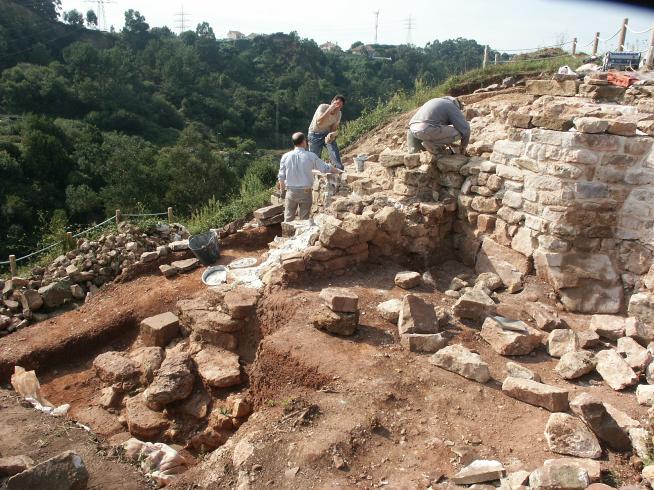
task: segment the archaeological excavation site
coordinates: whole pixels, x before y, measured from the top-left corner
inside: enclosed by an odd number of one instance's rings
[[[185,226],[165,223],[146,230],[127,223],[95,240],[79,239],[76,248],[47,267],[1,281],[0,328],[0,488],[31,489],[45,466],[57,466],[59,478],[80,482],[80,488],[134,489],[164,487],[175,489],[342,488],[609,489],[647,489],[654,481],[654,83],[643,80],[626,88],[608,82],[599,72],[582,76],[517,76],[468,95],[458,94],[472,131],[468,155],[406,151],[407,112],[345,149],[346,171],[337,178],[315,174],[313,219],[283,223],[283,203],[273,195],[270,205],[220,230],[220,266],[207,271],[190,252]]]

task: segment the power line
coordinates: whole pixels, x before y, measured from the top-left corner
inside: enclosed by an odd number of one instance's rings
[[[378,10],[373,12],[375,16],[375,29],[374,40],[374,44],[378,44],[378,23],[380,11]]]
[[[184,11],[184,7],[182,3],[181,10],[175,14],[176,20],[176,27],[179,31],[179,34],[186,31],[187,25],[187,18],[191,16],[189,13]]]
[[[412,32],[415,27],[413,21],[412,17],[413,16],[409,15],[408,19],[405,20],[405,26],[407,33],[407,45],[412,45]]]
[[[85,4],[86,3],[96,4],[96,12],[98,19],[98,26],[101,30],[106,31],[107,29],[107,19],[105,7],[105,3],[106,4],[116,3],[112,0],[85,0]]]

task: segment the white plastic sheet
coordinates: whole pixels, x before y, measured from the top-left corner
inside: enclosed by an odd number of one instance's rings
[[[141,462],[141,468],[144,473],[151,478],[161,487],[165,486],[171,483],[175,476],[184,472],[188,469],[186,460],[174,449],[163,443],[156,443],[144,442],[134,438],[129,438],[123,445],[127,457],[133,460]]]
[[[15,366],[14,373],[11,377],[11,383],[15,391],[27,401],[32,404],[34,408],[47,414],[55,416],[65,416],[70,408],[69,403],[56,407],[46,399],[42,395],[39,381],[34,371],[27,371],[20,366]]]

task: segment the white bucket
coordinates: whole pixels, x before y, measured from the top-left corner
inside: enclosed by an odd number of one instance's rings
[[[357,172],[363,172],[364,170],[364,164],[368,157],[367,155],[360,155],[356,157],[355,156],[354,160],[356,167]]]

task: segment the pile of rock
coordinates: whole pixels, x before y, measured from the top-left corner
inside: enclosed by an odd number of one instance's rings
[[[223,402],[213,396],[214,390],[231,388],[242,384],[242,377],[239,356],[233,352],[237,345],[237,333],[255,310],[258,296],[255,291],[244,289],[224,289],[200,300],[180,302],[181,318],[169,311],[141,321],[139,338],[142,346],[128,353],[112,351],[97,356],[93,363],[98,378],[106,384],[99,400],[99,405],[109,411],[120,414],[130,433],[140,440],[175,440],[176,432],[173,428],[189,417],[194,420],[193,433],[184,435],[191,446],[199,450],[212,450],[224,443],[250,413],[250,406],[240,396],[232,396]],[[178,338],[187,333],[191,334],[189,338]]]
[[[311,319],[311,323],[315,328],[326,331],[330,333],[342,336],[349,336],[354,334],[359,323],[359,318],[358,295],[346,288],[329,287],[322,290],[320,296],[323,301],[318,310],[313,313]]]
[[[0,306],[0,336],[10,333],[26,326],[30,323],[41,321],[47,318],[50,311],[70,302],[83,301],[97,292],[99,287],[112,280],[118,275],[139,263],[151,262],[167,256],[175,244],[188,237],[188,233],[182,225],[176,224],[171,225],[161,224],[147,230],[143,230],[130,223],[121,223],[118,228],[118,232],[104,235],[96,240],[79,239],[76,249],[58,257],[47,268],[34,268],[29,278],[13,277],[5,281],[0,280],[0,288],[2,295]]]

